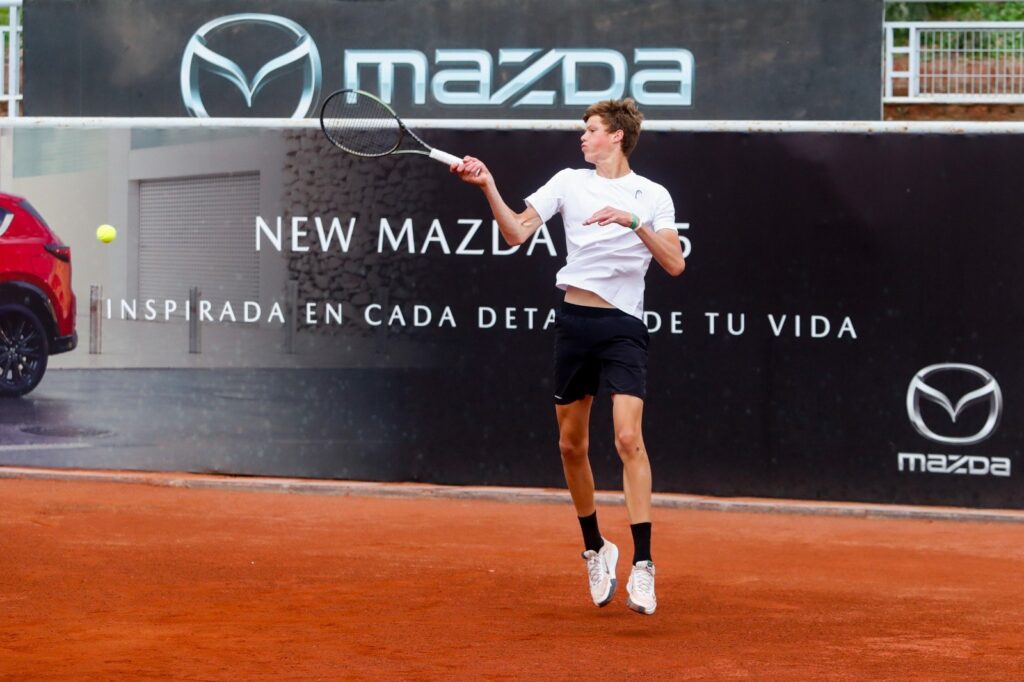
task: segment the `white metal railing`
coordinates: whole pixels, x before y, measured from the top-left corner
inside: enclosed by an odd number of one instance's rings
[[[9,13],[9,18],[7,24],[0,24],[0,34],[3,46],[0,68],[0,102],[6,102],[7,117],[15,117],[19,115],[20,103],[22,99],[21,89],[21,11],[24,0],[0,0],[0,9],[7,8]]]
[[[852,121],[688,120],[644,120],[644,131],[710,133],[734,132],[739,133],[788,133],[891,134],[993,135],[1000,134],[1024,135],[1024,121]],[[320,130],[320,119],[268,118],[121,117],[43,117],[21,116],[16,119],[0,120],[0,130],[16,129],[85,130],[189,129]],[[566,120],[506,119],[408,119],[403,122],[412,129],[534,131],[582,131],[582,122],[577,119]]]
[[[884,26],[885,50],[885,76],[883,100],[887,103],[911,102],[922,103],[1024,103],[1024,22],[886,22]]]

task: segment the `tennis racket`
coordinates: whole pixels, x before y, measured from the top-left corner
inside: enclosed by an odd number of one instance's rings
[[[393,109],[374,95],[360,90],[344,89],[330,94],[321,106],[320,119],[322,130],[331,143],[346,152],[363,158],[374,158],[397,154],[418,154],[428,156],[448,166],[462,163],[463,159],[429,146],[413,132],[407,128]]]

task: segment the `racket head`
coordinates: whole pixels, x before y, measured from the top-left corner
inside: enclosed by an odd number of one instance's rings
[[[346,89],[334,92],[325,99],[320,112],[321,127],[325,135],[335,146],[353,155],[370,158],[386,156],[396,151],[401,143],[405,130],[399,118],[393,109],[374,95],[360,90]]]

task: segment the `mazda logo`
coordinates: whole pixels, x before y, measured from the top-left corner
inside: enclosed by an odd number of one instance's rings
[[[195,32],[188,42],[182,58],[180,80],[183,101],[189,114],[196,117],[209,117],[199,90],[199,72],[204,71],[218,75],[238,88],[250,109],[256,96],[269,82],[298,68],[302,69],[303,85],[299,102],[290,117],[303,118],[309,115],[318,101],[321,84],[321,62],[318,50],[308,32],[294,21],[280,16],[255,13],[241,13],[218,18],[206,23]],[[207,45],[209,36],[217,31],[244,24],[253,24],[272,27],[286,34],[295,46],[263,65],[249,81],[240,65],[230,59],[211,50]]]
[[[911,422],[917,432],[928,439],[945,444],[970,445],[980,443],[992,435],[1000,420],[1003,406],[1001,390],[994,377],[982,368],[967,364],[948,363],[927,366],[916,373],[910,383],[906,398],[907,411]],[[921,412],[921,398],[941,405],[954,424],[966,408],[976,403],[989,401],[989,413],[984,425],[975,435],[964,437],[942,436],[931,430],[924,422]],[[981,386],[966,393],[954,404],[946,394],[930,385],[928,381],[931,376],[945,372],[965,373],[981,380]]]

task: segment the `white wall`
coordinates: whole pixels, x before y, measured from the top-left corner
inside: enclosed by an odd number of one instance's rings
[[[87,317],[90,285],[102,285],[104,297],[116,300],[138,296],[138,255],[139,182],[143,180],[251,171],[260,172],[260,216],[282,215],[282,180],[286,145],[281,131],[260,131],[247,135],[131,150],[131,130],[109,130],[100,149],[93,143],[67,166],[84,170],[28,175],[14,167],[18,157],[24,161],[27,148],[14,155],[10,128],[0,131],[0,190],[28,198],[72,251],[73,287],[79,301],[79,315]],[[268,305],[283,299],[287,272],[286,255],[267,249],[260,254],[260,302]],[[119,237],[109,245],[95,240],[95,229],[106,222],[117,227]],[[53,162],[41,164],[39,173],[55,168]],[[254,241],[239,244],[239,249],[255,249]],[[48,143],[45,153],[53,157],[54,145]],[[55,137],[59,140],[70,132],[66,130]],[[97,131],[86,131],[94,137]],[[92,158],[81,158],[87,152]]]

